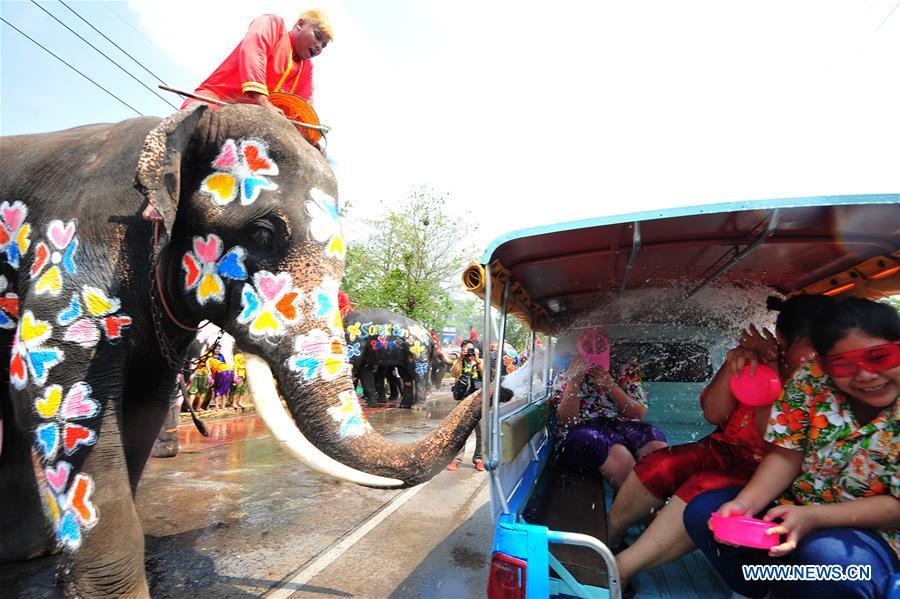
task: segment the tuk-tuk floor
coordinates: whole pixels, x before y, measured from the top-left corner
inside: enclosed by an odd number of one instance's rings
[[[636,591],[635,598],[640,599],[693,599],[720,598],[727,599],[731,597],[731,591],[698,549],[664,566],[641,572],[632,581]],[[630,528],[625,540],[632,544],[645,527],[641,525]],[[607,512],[611,506],[613,497],[611,487],[606,485]]]

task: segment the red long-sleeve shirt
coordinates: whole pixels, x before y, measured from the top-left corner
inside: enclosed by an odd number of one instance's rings
[[[290,31],[279,16],[267,14],[254,19],[244,38],[221,64],[196,90],[197,94],[224,101],[233,100],[243,96],[244,92],[256,92],[268,95],[269,91],[281,91],[293,93],[307,100],[312,101],[313,87],[312,78],[313,66],[310,60],[294,61]],[[181,108],[197,100],[188,99]]]

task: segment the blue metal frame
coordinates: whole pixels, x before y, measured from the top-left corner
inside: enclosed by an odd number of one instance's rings
[[[900,194],[870,194],[801,197],[755,200],[680,207],[570,221],[512,231],[498,237],[488,244],[481,258],[481,264],[490,264],[495,250],[504,243],[517,239],[550,233],[593,227],[639,221],[697,215],[702,214],[801,207],[870,204],[887,204],[900,203]]]

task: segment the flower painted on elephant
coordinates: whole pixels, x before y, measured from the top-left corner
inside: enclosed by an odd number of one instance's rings
[[[35,385],[42,387],[46,382],[50,369],[63,361],[64,355],[62,351],[54,347],[44,347],[44,342],[52,336],[52,327],[49,322],[36,319],[31,311],[25,311],[18,324],[13,340],[10,362],[10,380],[18,391],[24,389],[30,377]]]
[[[119,299],[109,296],[101,289],[90,286],[84,286],[81,293],[81,297],[75,292],[68,307],[63,310],[57,317],[57,323],[67,327],[63,340],[77,343],[83,347],[90,348],[94,347],[100,339],[102,330],[108,341],[118,341],[122,336],[124,328],[131,325],[132,319],[124,313],[119,312],[121,304]]]
[[[361,338],[362,336],[361,326],[359,322],[357,322],[345,328],[349,337],[349,341],[354,341],[358,338]]]
[[[292,370],[299,373],[306,381],[314,381],[318,378],[328,381],[333,380],[345,373],[348,365],[342,340],[320,329],[314,329],[305,335],[295,337],[295,352],[288,360],[288,367]]]
[[[421,356],[425,349],[421,342],[417,339],[414,339],[412,343],[409,346],[410,351],[416,359]]]
[[[311,188],[310,193],[311,201],[306,201],[305,206],[307,213],[311,219],[309,231],[313,238],[320,242],[326,243],[325,255],[343,261],[346,253],[345,243],[342,233],[337,202],[333,197],[317,188]]]
[[[248,325],[251,336],[275,338],[283,334],[288,325],[296,323],[300,316],[299,301],[302,297],[302,292],[294,287],[291,273],[285,272],[276,274],[266,271],[259,271],[253,275],[253,285],[245,284],[242,293],[242,310],[237,319],[239,323]]]
[[[77,271],[74,259],[79,243],[75,235],[77,222],[73,219],[67,223],[57,220],[51,221],[47,228],[47,237],[49,245],[42,240],[35,245],[34,258],[30,271],[31,279],[37,279],[35,293],[39,295],[43,294],[58,295],[62,289],[63,279],[63,272],[74,275]]]
[[[417,376],[422,377],[426,376],[429,370],[429,366],[427,362],[415,362],[415,369]]]
[[[366,418],[359,404],[356,394],[350,391],[343,391],[338,394],[340,405],[336,407],[328,408],[328,412],[334,420],[338,422],[340,427],[339,434],[343,437],[357,437],[373,430]]]
[[[255,202],[262,190],[275,190],[279,186],[265,177],[265,175],[278,175],[279,171],[277,164],[268,155],[266,146],[263,142],[254,140],[242,140],[239,145],[232,139],[228,139],[211,165],[216,171],[205,178],[201,184],[201,191],[209,195],[214,204],[222,206],[227,205],[240,195],[240,205],[249,205]]]
[[[18,269],[21,257],[27,252],[30,246],[30,225],[25,222],[28,211],[27,206],[20,201],[15,201],[11,204],[5,200],[0,206],[0,252],[6,252],[7,261],[13,269]]]
[[[34,403],[36,412],[45,421],[35,428],[36,445],[41,459],[46,463],[52,463],[61,449],[68,457],[76,452],[79,447],[95,445],[97,435],[92,429],[72,421],[93,418],[100,413],[100,404],[91,398],[91,388],[87,383],[81,382],[73,385],[64,397],[61,385],[50,385],[45,391],[42,397],[37,398]]]
[[[66,549],[70,551],[77,550],[81,544],[84,531],[92,528],[99,519],[98,511],[91,501],[94,485],[92,478],[85,474],[79,473],[74,476],[68,492],[61,492],[54,493],[50,488],[42,487],[41,492],[41,497],[45,512],[51,521],[59,543]],[[60,462],[58,466],[64,464],[68,467],[67,462]],[[68,468],[65,472],[66,479],[69,475]]]
[[[346,354],[348,359],[361,356],[360,342],[357,342],[352,344],[348,344],[346,347]]]
[[[19,314],[19,299],[16,293],[8,290],[9,286],[7,278],[0,274],[0,329],[12,329],[16,327],[17,321]]]
[[[223,243],[220,237],[211,233],[205,238],[197,236],[193,240],[193,251],[186,252],[182,259],[182,268],[185,272],[185,286],[188,291],[196,290],[197,301],[202,305],[210,301],[223,302],[225,297],[225,287],[223,278],[242,281],[247,279],[248,273],[244,263],[246,251],[243,247],[235,246],[222,255]]]
[[[318,288],[314,289],[312,293],[314,301],[314,314],[315,318],[326,320],[328,328],[334,333],[344,335],[343,323],[338,306],[337,297],[338,283],[333,279],[326,277]]]

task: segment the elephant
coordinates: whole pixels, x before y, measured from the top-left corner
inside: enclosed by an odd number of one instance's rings
[[[447,358],[442,348],[438,345],[436,345],[430,364],[430,388],[439,389],[442,383],[442,381],[450,366],[452,366],[452,361]]]
[[[352,386],[337,298],[346,249],[339,222],[335,176],[322,156],[285,118],[262,107],[238,104],[214,110],[198,104],[165,118],[146,117],[49,133],[6,137],[2,139],[0,187],[0,357],[6,365],[1,386],[2,448],[0,452],[0,561],[9,562],[62,551],[59,581],[66,597],[150,596],[143,564],[144,539],[133,499],[152,446],[166,416],[175,375],[202,320],[224,327],[247,354],[247,373],[256,409],[285,449],[315,469],[342,480],[375,487],[407,487],[426,481],[444,468],[463,445],[480,416],[481,399],[474,394],[455,409],[435,431],[412,443],[395,443],[375,432],[361,409]]]
[[[402,388],[402,381],[395,367],[380,367],[375,370],[374,377],[374,386],[378,403],[397,402],[401,396]],[[385,383],[387,383],[387,395],[385,392]]]
[[[396,367],[403,382],[400,407],[407,408],[424,405],[428,390],[430,366],[434,351],[434,344],[427,330],[415,321],[405,316],[381,309],[363,309],[349,312],[343,320],[349,361],[362,384],[367,405],[371,407],[377,406],[377,394],[374,381],[376,370],[383,367]]]

